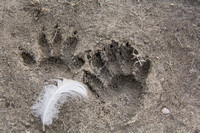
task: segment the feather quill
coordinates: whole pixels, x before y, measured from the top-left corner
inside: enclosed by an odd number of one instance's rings
[[[68,98],[77,98],[75,97],[83,98],[87,98],[88,96],[86,87],[81,83],[76,81],[63,78],[61,79],[54,79],[50,81],[55,81],[57,84],[58,85],[50,84],[44,86],[44,91],[40,93],[40,94],[37,100],[33,106],[31,108],[33,113],[36,117],[40,117],[43,124],[43,131],[45,131],[45,125],[50,126],[52,123],[53,118],[57,117],[59,110],[62,105],[67,99]]]

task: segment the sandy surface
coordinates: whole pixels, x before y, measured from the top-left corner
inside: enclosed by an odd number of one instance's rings
[[[0,108],[0,132],[34,132],[38,133],[42,132],[42,124],[40,118],[36,118],[32,113],[30,108],[37,98],[47,80],[58,77],[62,77],[79,81],[87,85],[89,93],[89,99],[84,101],[74,100],[70,100],[63,105],[58,116],[49,127],[46,127],[46,132],[129,132],[169,133],[188,132],[196,133],[200,132],[200,37],[200,0],[182,0],[178,1],[168,0],[147,1],[143,0],[55,0],[0,0],[0,7]]]

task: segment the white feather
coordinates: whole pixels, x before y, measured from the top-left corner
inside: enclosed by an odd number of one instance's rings
[[[55,81],[57,84],[57,86],[53,84],[49,84],[44,86],[44,90],[43,94],[42,91],[36,102],[31,108],[35,116],[40,117],[43,124],[43,130],[45,130],[45,125],[49,126],[52,122],[53,118],[57,117],[57,115],[59,112],[59,110],[62,105],[69,97],[73,98],[77,97],[82,98],[87,98],[87,90],[85,86],[81,83],[76,81],[70,80],[63,78],[62,80],[56,79],[50,81]]]

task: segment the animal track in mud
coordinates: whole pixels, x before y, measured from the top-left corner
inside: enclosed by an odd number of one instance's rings
[[[21,55],[25,64],[31,65],[35,63],[35,60],[34,56],[27,52],[22,52]]]
[[[94,52],[89,59],[89,64],[93,71],[85,71],[83,79],[84,83],[88,85],[92,93],[104,103],[109,103],[112,107],[112,111],[117,114],[120,110],[124,117],[123,120],[127,119],[127,114],[130,117],[135,115],[137,111],[142,105],[143,98],[146,88],[145,83],[145,79],[149,73],[150,65],[150,59],[140,59],[137,50],[132,47],[127,43],[122,45],[117,42],[113,41],[108,45],[104,45],[99,49]],[[115,117],[111,117],[110,119],[115,119]]]
[[[28,52],[20,47],[21,55],[22,58],[25,65],[29,65],[30,66],[36,63],[41,67],[44,68],[56,67],[56,69],[60,69],[61,68],[66,67],[66,69],[74,70],[78,70],[79,69],[84,65],[85,61],[81,55],[74,55],[78,41],[78,37],[76,36],[77,32],[76,30],[73,35],[69,37],[65,40],[63,40],[63,38],[62,34],[58,25],[57,25],[53,28],[55,29],[53,33],[52,34],[51,40],[47,40],[47,34],[46,36],[44,29],[45,29],[44,27],[42,31],[39,35],[38,42],[38,44],[41,51],[40,54],[40,58],[37,62],[34,55],[32,52]]]
[[[103,106],[100,107],[104,113],[108,115],[111,120],[117,119],[119,116],[125,121],[136,114],[143,104],[144,95],[146,89],[145,80],[148,75],[150,69],[151,61],[147,58],[143,58],[139,56],[139,52],[128,43],[119,43],[113,40],[110,44],[98,45],[98,48],[95,48],[94,51],[90,50],[84,51],[78,54],[79,55],[74,55],[79,40],[77,36],[73,35],[64,40],[60,30],[56,25],[55,30],[52,35],[52,41],[47,40],[47,36],[43,30],[39,35],[38,44],[41,50],[41,60],[36,61],[34,54],[22,50],[21,56],[25,64],[30,66],[37,63],[39,67],[49,68],[54,67],[55,69],[59,69],[66,68],[65,70],[72,72],[74,75],[78,72],[82,72],[83,76],[78,80],[82,80],[88,87],[91,92],[96,98],[96,99],[100,100]],[[114,113],[114,117],[112,117],[111,113]]]
[[[35,64],[36,62],[36,60],[34,54],[31,52],[29,52],[25,50],[21,47],[19,47],[19,49],[21,52],[21,56],[25,65],[30,65],[28,66]]]

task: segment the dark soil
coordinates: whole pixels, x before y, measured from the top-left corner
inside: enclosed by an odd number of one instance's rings
[[[89,93],[89,99],[84,101],[74,100],[70,100],[63,105],[58,116],[49,127],[46,127],[46,132],[146,132],[154,133],[159,132],[169,133],[188,132],[196,133],[200,132],[200,39],[200,0],[159,0],[155,1],[139,0],[56,0],[33,0],[29,1],[21,0],[0,0],[0,7],[0,108],[0,132],[42,132],[42,124],[40,119],[33,116],[30,108],[37,98],[43,87],[45,81],[58,77],[62,77],[79,81],[87,85]],[[164,113],[163,108],[170,111]]]

